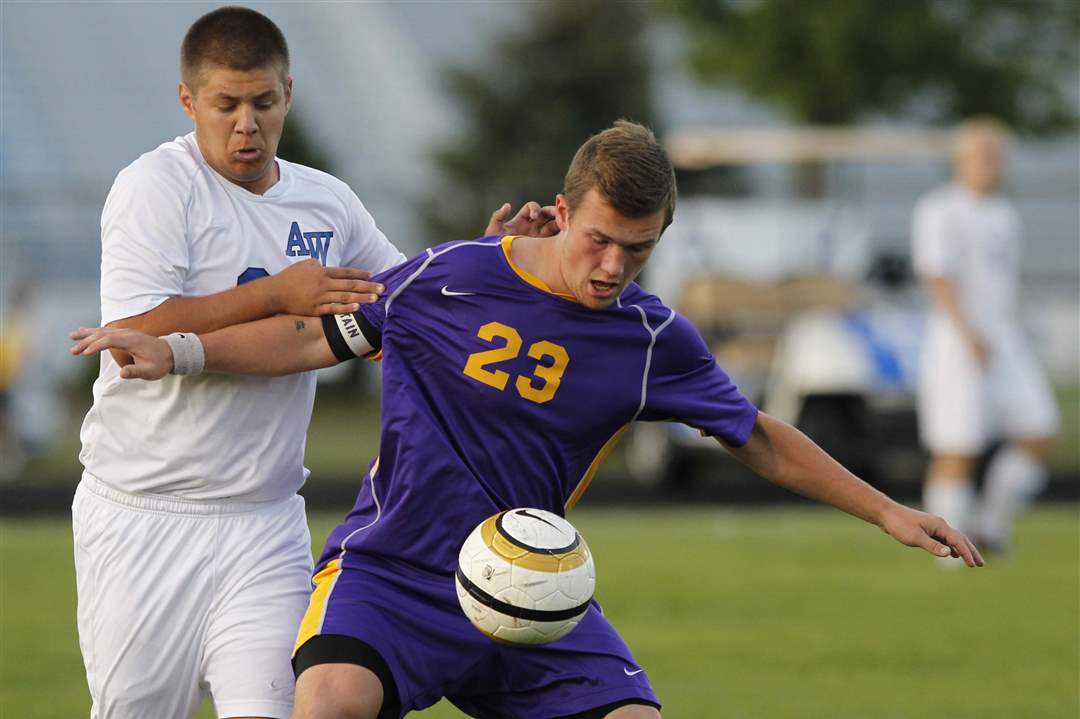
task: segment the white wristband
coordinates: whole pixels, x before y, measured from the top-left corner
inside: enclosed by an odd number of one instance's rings
[[[195,333],[174,333],[169,335],[161,337],[171,348],[174,360],[174,367],[171,373],[178,375],[198,375],[204,370],[205,358],[204,349],[201,341]]]

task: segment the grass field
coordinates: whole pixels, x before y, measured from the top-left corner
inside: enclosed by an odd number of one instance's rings
[[[668,509],[661,511],[580,509],[571,517],[588,539],[598,562],[598,597],[647,670],[664,703],[666,719],[713,717],[732,719],[828,718],[1075,719],[1080,711],[1080,668],[1078,506],[1042,506],[1022,519],[1015,553],[981,570],[942,571],[929,556],[898,546],[878,531],[831,510],[812,508],[774,510]],[[0,521],[0,716],[4,719],[87,717],[88,701],[74,627],[74,587],[69,525],[66,518]],[[312,535],[321,539],[338,517],[321,513],[312,517]],[[462,716],[446,703],[417,715],[431,719]]]

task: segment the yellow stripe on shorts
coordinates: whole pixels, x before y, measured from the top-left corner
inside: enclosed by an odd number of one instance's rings
[[[310,639],[320,633],[325,616],[328,600],[341,570],[341,559],[339,558],[330,562],[314,576],[315,587],[313,591],[306,611],[300,626],[296,643],[293,652],[293,656]]]

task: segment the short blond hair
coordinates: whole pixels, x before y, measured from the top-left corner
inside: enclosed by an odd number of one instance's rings
[[[988,140],[994,143],[1003,151],[1007,148],[1010,138],[1009,128],[1002,122],[991,116],[977,116],[964,121],[953,129],[951,137],[951,149],[953,158],[955,159],[967,154],[975,143]]]

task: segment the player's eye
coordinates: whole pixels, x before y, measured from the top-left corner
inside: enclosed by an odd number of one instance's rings
[[[227,104],[223,105],[219,105],[218,108],[221,111],[226,113],[234,111],[236,107],[234,104]]]
[[[273,107],[274,103],[275,102],[267,100],[269,101],[261,101],[256,104],[256,107],[260,109],[269,109]]]

